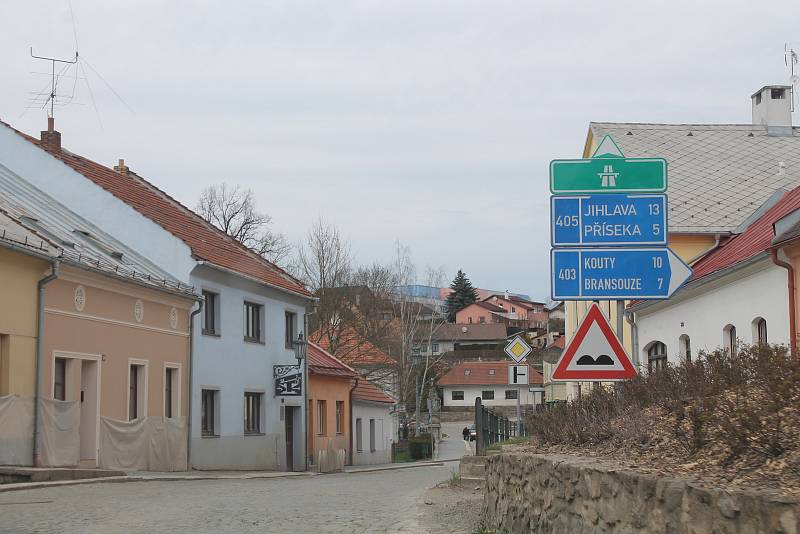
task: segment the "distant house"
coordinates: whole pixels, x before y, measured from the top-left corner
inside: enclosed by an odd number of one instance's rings
[[[481,359],[496,360],[504,357],[503,350],[506,343],[507,334],[505,325],[497,323],[491,324],[473,324],[465,325],[459,324],[445,323],[438,326],[430,338],[430,345],[427,336],[419,340],[417,345],[420,349],[422,355],[441,356],[446,360],[451,363],[461,360],[477,360]]]
[[[392,444],[398,433],[398,426],[397,417],[392,413],[396,401],[375,385],[366,379],[359,378],[352,394],[353,444],[352,465],[367,465],[391,463],[392,459]]]
[[[497,305],[482,301],[477,301],[462,308],[456,312],[455,324],[507,324],[512,322],[506,315],[506,310]]]
[[[484,405],[496,407],[501,406],[517,406],[517,395],[521,405],[529,406],[543,403],[542,382],[542,375],[533,369],[529,367],[529,386],[509,386],[509,367],[512,363],[507,360],[488,362],[460,362],[438,380],[437,385],[442,388],[443,396],[443,407],[448,408],[461,408],[474,407],[476,398],[481,398]],[[539,390],[534,392],[528,391],[532,388]]]
[[[506,293],[491,295],[482,301],[502,308],[505,315],[510,321],[518,321],[520,325],[527,329],[546,329],[549,314],[545,307],[544,303],[536,302],[517,296]]]

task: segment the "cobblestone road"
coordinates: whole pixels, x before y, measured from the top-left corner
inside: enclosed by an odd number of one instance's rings
[[[450,463],[446,465],[366,473],[325,475],[312,477],[278,479],[103,483],[0,493],[0,532],[193,532],[347,533],[378,532],[422,533],[430,531],[419,523],[417,499],[426,489],[448,478],[458,464]]]

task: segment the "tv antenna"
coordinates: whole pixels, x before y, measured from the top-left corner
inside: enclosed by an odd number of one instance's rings
[[[785,64],[790,70],[790,77],[791,93],[792,97],[790,102],[791,104],[791,111],[794,111],[794,98],[795,90],[800,84],[800,77],[795,72],[795,66],[798,65],[798,53],[785,42],[784,51],[784,60]]]
[[[74,57],[70,60],[34,55],[32,45],[30,48],[30,54],[32,58],[51,62],[51,89],[49,94],[43,102],[42,107],[44,108],[49,104],[50,106],[49,117],[54,117],[54,111],[55,103],[57,96],[57,92],[58,78],[65,74],[66,70],[68,70],[70,65],[75,65],[78,61],[78,53],[76,50]],[[56,63],[64,64],[64,68],[61,69],[57,75],[56,70]],[[44,96],[45,92],[41,95]]]

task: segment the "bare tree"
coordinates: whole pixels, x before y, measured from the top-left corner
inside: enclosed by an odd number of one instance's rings
[[[200,216],[253,251],[279,266],[285,266],[291,251],[291,247],[284,235],[269,228],[272,218],[267,214],[259,212],[256,207],[255,196],[251,189],[242,189],[239,185],[231,186],[225,183],[208,186],[201,194],[196,210]]]

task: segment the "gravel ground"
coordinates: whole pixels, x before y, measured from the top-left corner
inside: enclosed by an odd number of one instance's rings
[[[481,516],[484,497],[483,488],[472,485],[465,487],[457,485],[452,487],[447,483],[442,483],[424,492],[418,500],[418,506],[420,510],[419,523],[422,528],[421,532],[440,533],[473,533],[478,529],[481,523]]]

